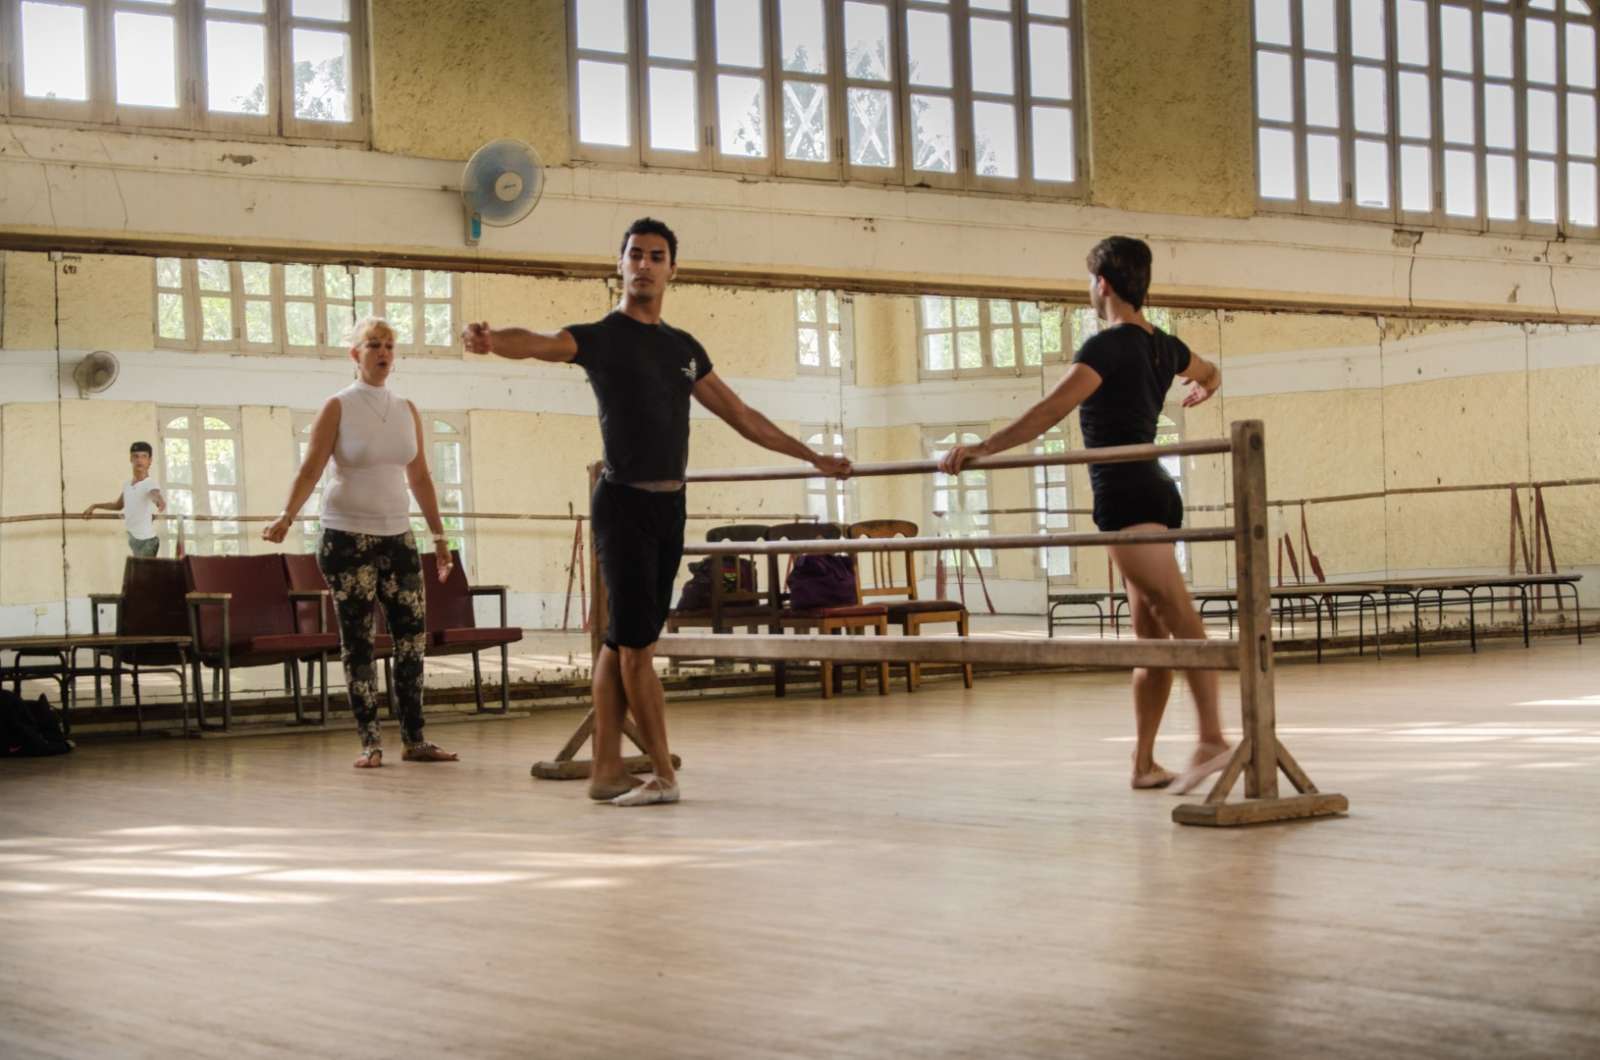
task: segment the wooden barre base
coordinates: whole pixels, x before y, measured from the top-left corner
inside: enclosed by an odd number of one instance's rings
[[[1230,640],[1040,640],[993,636],[943,637],[867,637],[827,635],[711,635],[669,634],[659,637],[656,654],[669,657],[721,658],[766,661],[903,662],[1018,665],[1074,665],[1230,670],[1238,669],[1238,643]]]
[[[531,775],[536,778],[550,780],[564,780],[587,779],[591,774],[593,761],[586,759],[559,760],[535,762],[531,768]],[[626,771],[634,774],[651,772],[654,768],[651,759],[644,755],[624,757],[623,764]],[[673,769],[681,769],[682,761],[678,755],[672,754]]]
[[[1234,802],[1182,804],[1173,810],[1172,817],[1174,823],[1203,826],[1228,826],[1327,816],[1343,815],[1348,809],[1348,801],[1344,795],[1333,793],[1317,793],[1269,799],[1250,799]]]

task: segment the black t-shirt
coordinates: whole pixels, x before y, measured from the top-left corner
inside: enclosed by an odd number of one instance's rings
[[[607,479],[625,483],[683,479],[688,459],[689,403],[693,386],[713,368],[702,345],[688,333],[663,323],[648,325],[615,310],[599,322],[567,326],[579,348],[573,363],[584,367],[598,403]]]
[[[1102,377],[1101,386],[1080,405],[1080,424],[1086,448],[1153,443],[1165,397],[1176,375],[1189,367],[1192,353],[1182,341],[1158,329],[1149,334],[1136,325],[1124,324],[1101,331],[1084,342],[1073,357],[1073,363],[1086,364]],[[1089,465],[1091,483],[1096,491],[1148,487],[1153,477],[1168,478],[1157,461]]]

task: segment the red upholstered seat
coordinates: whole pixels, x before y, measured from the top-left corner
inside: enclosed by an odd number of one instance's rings
[[[231,666],[263,665],[339,648],[338,632],[302,633],[297,628],[295,609],[291,599],[287,569],[281,553],[252,556],[188,556],[183,560],[187,585],[192,593],[228,593],[228,649]],[[209,664],[220,660],[222,649],[222,608],[202,605],[196,610],[199,635],[198,651]]]
[[[231,720],[231,669],[290,663],[313,657],[325,668],[327,654],[338,651],[341,639],[336,631],[318,632],[301,627],[291,593],[289,574],[282,553],[248,556],[186,556],[183,563],[188,592],[198,595],[189,601],[197,636],[197,659],[222,672],[224,729]],[[292,664],[286,671],[293,680],[296,718],[305,720],[297,670]],[[322,722],[327,723],[327,683],[324,675],[321,694]],[[197,661],[195,677],[196,699],[202,704],[201,723],[205,725]],[[316,619],[315,605],[309,612]]]
[[[940,600],[906,600],[887,603],[890,621],[898,621],[907,615],[943,612],[953,613],[965,610],[964,605],[956,601]]]
[[[438,582],[436,557],[431,553],[424,553],[422,557],[429,655],[475,652],[486,648],[502,646],[521,641],[523,634],[519,627],[476,627],[472,591],[458,553],[452,553],[455,561],[445,582]]]
[[[281,654],[285,653],[304,654],[318,653],[338,646],[337,635],[314,633],[291,633],[287,634],[270,634],[254,637],[236,646],[235,650],[244,655]]]

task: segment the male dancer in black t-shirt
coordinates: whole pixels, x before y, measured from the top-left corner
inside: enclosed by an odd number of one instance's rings
[[[1151,251],[1141,240],[1114,236],[1097,244],[1088,255],[1091,303],[1104,327],[1082,345],[1062,379],[1048,395],[1012,423],[976,445],[953,447],[940,462],[945,473],[957,474],[967,458],[995,454],[1035,439],[1078,407],[1086,448],[1153,443],[1162,406],[1175,376],[1189,380],[1184,406],[1205,402],[1220,386],[1220,369],[1144,319],[1142,308],[1151,279]],[[1154,763],[1154,743],[1174,679],[1170,669],[1142,668],[1132,671],[1137,734],[1131,785],[1136,789],[1168,787],[1183,794],[1225,765],[1229,750],[1220,727],[1214,671],[1186,670],[1198,714],[1199,744],[1185,773],[1176,776]],[[1207,637],[1169,543],[1109,545],[1110,554],[1125,578],[1134,630],[1139,637],[1201,639]],[[1094,521],[1101,531],[1135,531],[1181,527],[1184,506],[1175,484],[1156,460],[1146,462],[1090,465]]]
[[[595,724],[590,797],[624,807],[677,801],[680,797],[665,732],[663,687],[653,667],[655,645],[666,618],[682,552],[685,521],[684,477],[688,454],[690,396],[759,446],[808,462],[828,476],[848,477],[851,462],[842,457],[818,454],[748,406],[717,376],[703,347],[691,335],[662,322],[662,301],[676,268],[677,236],[661,221],[643,217],[624,233],[618,268],[624,288],[620,307],[600,321],[542,334],[520,328],[491,329],[487,323],[471,323],[463,334],[468,351],[582,365],[598,401],[606,470],[593,495],[593,535],[610,608],[604,647],[592,670]],[[655,776],[641,785],[623,769],[620,726],[631,709],[653,762]]]

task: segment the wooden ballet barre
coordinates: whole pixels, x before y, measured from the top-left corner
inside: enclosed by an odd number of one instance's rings
[[[773,555],[863,553],[896,553],[908,551],[939,551],[949,549],[1007,549],[1128,544],[1164,544],[1182,541],[1197,542],[1233,541],[1236,533],[1234,527],[1198,527],[1169,530],[1003,535],[960,537],[862,538],[752,542],[685,542],[684,555]]]
[[[1172,543],[1178,541],[1232,541],[1235,547],[1237,640],[1042,641],[1004,637],[843,637],[823,635],[663,635],[657,652],[668,657],[737,658],[778,663],[805,659],[877,664],[884,683],[888,661],[1037,665],[1100,665],[1127,668],[1234,670],[1238,672],[1243,734],[1205,801],[1177,806],[1171,815],[1179,824],[1224,826],[1339,815],[1349,808],[1344,795],[1321,792],[1277,737],[1272,636],[1264,429],[1260,420],[1233,422],[1229,438],[1164,446],[1126,446],[1060,454],[986,458],[967,465],[986,469],[1136,461],[1174,455],[1231,454],[1231,480],[1236,526],[1118,533],[1005,535],[986,537],[699,543],[684,548],[691,555],[776,555],[817,552],[894,552],[915,549],[1025,548],[1101,544]],[[557,780],[586,776],[591,763],[574,758],[592,731],[592,710],[553,761],[534,763],[533,776]],[[814,468],[790,467],[694,472],[687,479],[696,482],[815,478]],[[857,476],[919,474],[938,470],[934,460],[855,465]],[[591,647],[596,658],[608,603],[596,573],[597,592],[591,599]],[[624,760],[631,772],[650,768],[643,755]],[[1299,794],[1279,795],[1280,771]],[[1228,795],[1242,779],[1245,799],[1229,801]],[[589,468],[593,483],[602,471],[597,463]]]
[[[1206,455],[1230,452],[1232,443],[1224,439],[1208,439],[1165,445],[1115,446],[1053,454],[1026,454],[972,458],[963,465],[964,470],[993,470],[1088,464],[1122,463],[1153,460],[1165,457]],[[689,483],[756,481],[817,478],[820,474],[814,467],[792,466],[723,469],[687,472],[685,479]],[[940,470],[937,459],[872,463],[852,464],[851,478],[932,473]]]
[[[762,661],[810,661],[822,658],[848,663],[902,662],[994,665],[1148,667],[1179,669],[1238,670],[1239,644],[1231,640],[1039,640],[987,635],[920,637],[845,637],[822,635],[720,635],[664,634],[658,639],[657,655],[672,657],[717,658]]]

